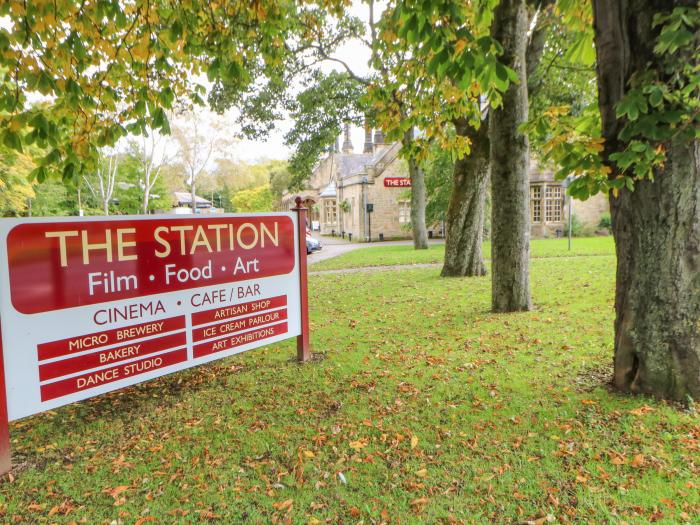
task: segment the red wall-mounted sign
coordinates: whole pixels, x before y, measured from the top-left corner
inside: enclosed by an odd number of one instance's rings
[[[384,187],[411,187],[411,179],[403,177],[384,177]]]
[[[305,209],[298,207],[293,212],[244,216],[231,214],[202,217],[171,216],[115,218],[0,219],[0,475],[10,469],[8,422],[288,338],[297,336],[298,358],[305,361],[310,357],[306,271]]]

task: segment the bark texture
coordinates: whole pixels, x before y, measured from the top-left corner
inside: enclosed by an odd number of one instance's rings
[[[531,306],[529,283],[529,245],[530,235],[529,212],[529,144],[527,136],[517,129],[528,119],[528,100],[525,53],[527,45],[528,14],[524,0],[502,0],[494,12],[492,35],[503,45],[504,53],[500,60],[518,74],[519,82],[510,86],[503,96],[502,106],[490,112],[489,120],[492,202],[492,310],[496,312],[507,312],[529,310]]]
[[[486,274],[486,268],[483,260],[482,249],[485,203],[489,180],[489,155],[488,120],[477,130],[470,126],[465,122],[459,121],[454,124],[457,134],[469,137],[471,144],[471,154],[458,160],[454,167],[452,189],[446,217],[446,239],[444,264],[441,272],[441,276],[482,276]]]
[[[415,249],[428,249],[428,240],[425,216],[426,200],[426,190],[424,173],[415,159],[409,158],[408,163],[409,173],[411,181],[411,221],[413,241]],[[404,137],[404,144],[410,144],[413,139],[413,128]]]
[[[667,143],[667,162],[655,175],[654,180],[637,181],[634,192],[621,191],[618,197],[609,196],[617,256],[614,379],[615,386],[624,392],[643,393],[683,401],[690,397],[700,400],[700,145],[695,142]],[[624,94],[632,73],[659,65],[652,51],[656,35],[651,25],[654,13],[667,12],[684,2],[628,0],[607,1],[594,0],[594,13],[599,99],[606,158],[623,147],[617,139],[623,123],[615,116],[615,105]],[[612,164],[612,178],[617,174]]]

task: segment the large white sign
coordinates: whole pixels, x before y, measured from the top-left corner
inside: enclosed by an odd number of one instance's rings
[[[207,217],[145,217],[0,219],[0,320],[9,421],[13,420],[301,334],[300,260],[297,215],[289,212],[248,216],[230,214]]]

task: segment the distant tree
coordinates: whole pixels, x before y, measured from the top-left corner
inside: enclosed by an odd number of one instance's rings
[[[223,126],[221,121],[214,115],[208,122],[201,112],[193,109],[179,115],[172,127],[173,137],[178,148],[177,159],[185,169],[186,183],[190,191],[193,214],[196,210],[196,189],[198,180],[205,172],[209,166],[210,162],[218,152],[224,150],[228,143],[223,137]]]
[[[118,154],[114,151],[107,151],[103,150],[102,154],[98,160],[97,165],[93,173],[89,175],[83,175],[83,181],[93,198],[97,200],[100,204],[104,215],[109,215],[109,206],[112,199],[119,174],[119,167],[120,159]]]
[[[78,215],[81,206],[79,203],[77,189],[75,186],[61,182],[60,179],[51,178],[35,186],[35,197],[32,203],[32,214],[35,216],[71,216]]]
[[[119,181],[115,189],[115,200],[119,202],[114,209],[120,214],[143,214],[146,190],[143,161],[138,144],[132,143],[126,154],[122,155],[119,167]],[[163,174],[152,180],[152,185],[149,192],[148,205],[145,214],[156,210],[167,210],[172,208],[172,197],[165,184]]]
[[[152,195],[155,189],[162,186],[160,179],[161,171],[163,167],[172,161],[172,154],[169,147],[170,143],[169,137],[158,133],[156,130],[149,130],[147,133],[131,142],[130,147],[132,154],[136,154],[139,161],[139,171],[141,175],[139,184],[142,188],[142,192],[141,213],[146,213],[153,208],[152,202]]]
[[[285,191],[289,190],[292,182],[292,176],[288,169],[286,161],[270,166],[270,185],[273,196],[278,200],[282,197]]]
[[[232,205],[235,212],[266,212],[273,211],[275,200],[269,184],[260,187],[239,191],[235,193],[231,200]]]
[[[423,167],[425,174],[427,205],[426,203],[426,224],[432,224],[437,223],[445,220],[449,202],[451,190],[451,181],[455,163],[448,151],[433,146],[427,159],[423,163]]]
[[[33,188],[27,181],[27,177],[35,165],[29,156],[10,149],[4,145],[0,144],[0,216],[16,216],[25,214],[29,207],[29,201],[35,196]]]

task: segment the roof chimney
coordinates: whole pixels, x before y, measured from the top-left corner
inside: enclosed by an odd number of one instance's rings
[[[353,152],[353,146],[350,137],[350,124],[345,122],[344,131],[344,141],[342,147],[342,153],[349,154]]]
[[[386,142],[385,141],[383,133],[380,129],[376,129],[374,133],[374,144],[377,145],[382,145]]]
[[[372,130],[369,121],[365,119],[364,127],[365,135],[365,140],[364,144],[363,153],[367,154],[368,153],[373,153],[374,149],[374,145],[372,141]]]

